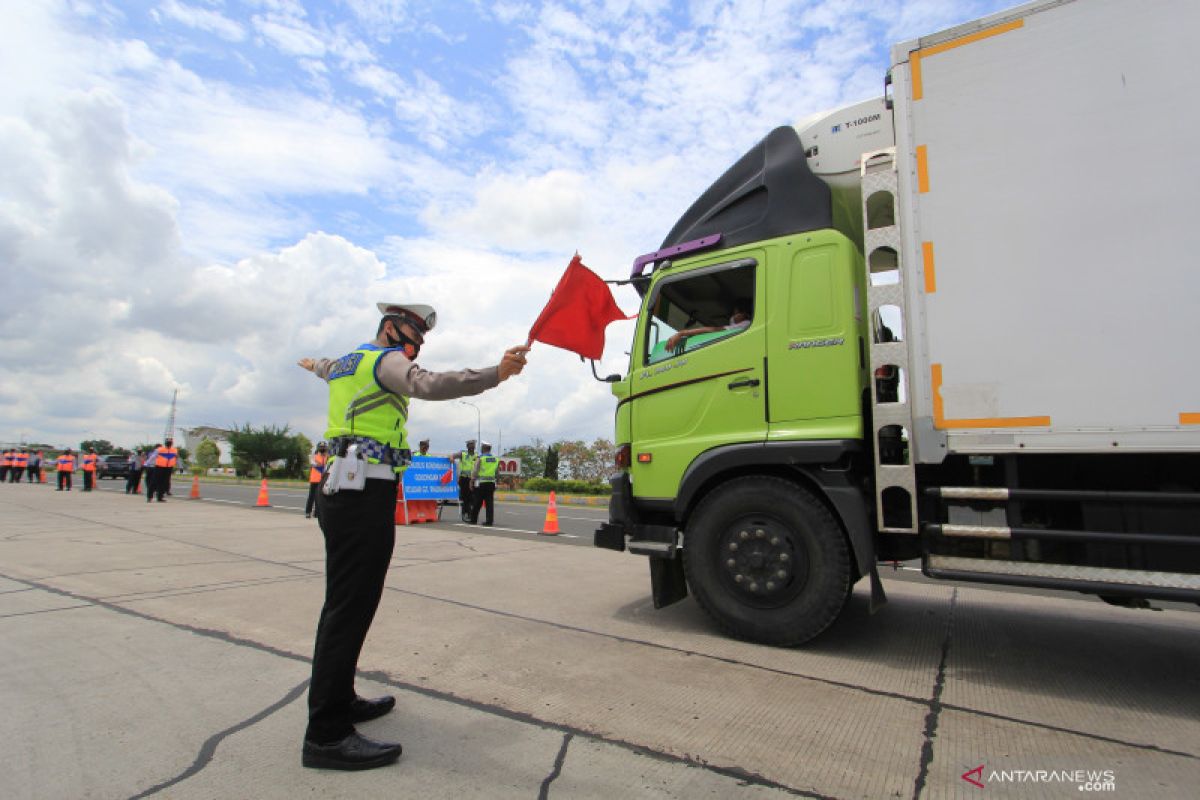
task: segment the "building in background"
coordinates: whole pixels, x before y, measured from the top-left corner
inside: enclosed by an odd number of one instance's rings
[[[201,426],[192,429],[180,428],[183,436],[183,446],[187,448],[193,462],[199,446],[206,438],[211,441],[218,447],[220,454],[219,465],[232,465],[232,447],[228,439],[230,430],[207,426]]]

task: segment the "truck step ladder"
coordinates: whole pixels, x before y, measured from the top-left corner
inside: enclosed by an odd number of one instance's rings
[[[917,534],[916,479],[912,450],[913,432],[912,395],[908,383],[910,376],[908,317],[905,299],[905,274],[899,225],[897,162],[895,147],[862,155],[860,173],[869,319],[869,379],[871,386],[872,420],[877,527],[883,533]],[[902,321],[901,341],[876,341],[878,311],[884,305],[899,309]],[[900,395],[895,402],[880,402],[875,374],[878,369],[888,366],[901,369]],[[889,249],[894,256],[898,283],[873,285],[872,266],[888,259]],[[885,464],[880,434],[893,436],[897,426],[906,436],[902,458],[889,457]],[[882,221],[877,218],[880,201],[885,195],[891,198],[891,217]],[[885,494],[895,496],[886,504],[889,511],[885,515]]]

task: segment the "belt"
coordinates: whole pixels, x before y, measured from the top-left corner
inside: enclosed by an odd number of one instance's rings
[[[365,475],[367,479],[383,479],[395,482],[397,474],[391,465],[383,464],[368,463],[366,466]]]
[[[400,466],[407,464],[411,459],[411,451],[395,448],[367,437],[348,436],[344,437],[335,437],[329,440],[330,448],[334,455],[344,457],[350,444],[359,444],[359,451],[366,459],[376,459],[381,465]]]

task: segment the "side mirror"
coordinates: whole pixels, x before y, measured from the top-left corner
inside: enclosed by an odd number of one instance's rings
[[[596,363],[593,359],[591,362],[591,368],[595,379],[600,382],[613,383],[620,381],[622,377],[618,374],[610,374],[604,378],[600,378],[596,370]]]

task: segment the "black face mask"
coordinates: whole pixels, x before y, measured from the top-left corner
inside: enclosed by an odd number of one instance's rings
[[[392,328],[396,333],[393,335],[387,331],[384,332],[385,339],[388,343],[389,348],[403,347],[404,353],[410,360],[416,358],[419,354],[422,343],[411,338],[400,329],[400,322],[393,320]]]

